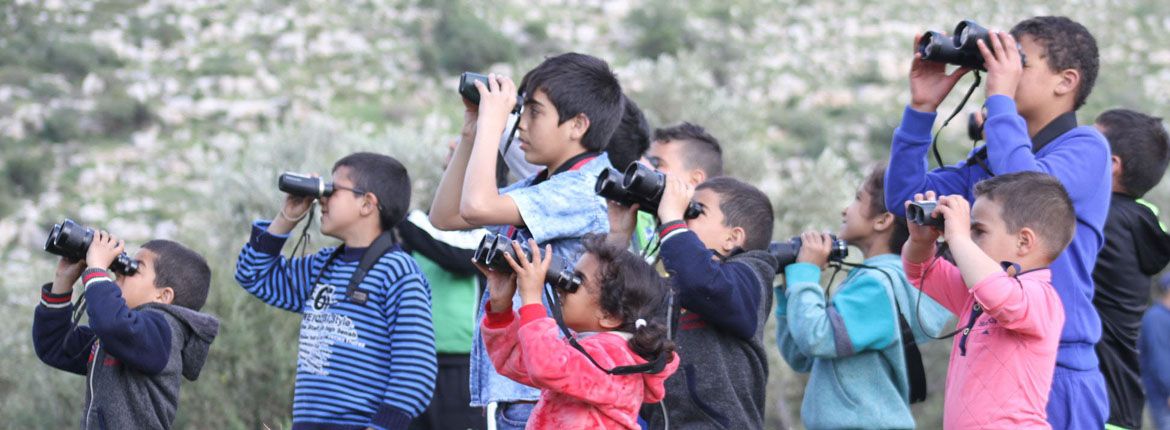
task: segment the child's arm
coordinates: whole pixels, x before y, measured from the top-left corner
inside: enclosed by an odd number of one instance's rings
[[[813,360],[798,347],[790,330],[787,315],[787,295],[784,287],[775,288],[775,297],[776,303],[775,314],[777,325],[777,341],[779,350],[782,356],[789,365],[797,372],[806,373],[811,371]]]
[[[819,285],[821,271],[815,264],[797,263],[786,267],[788,321],[794,344],[805,354],[813,357],[830,359],[846,357],[869,350],[880,350],[897,341],[899,330],[897,322],[885,283],[867,273],[856,277],[849,283],[839,286],[831,305],[826,302],[824,290]]]
[[[371,427],[377,429],[406,429],[412,420],[423,412],[432,399],[437,371],[437,367],[429,290],[421,273],[389,273],[392,282],[386,289],[388,296],[382,309],[389,331],[390,356],[388,366],[390,376],[381,403],[371,422]],[[406,265],[394,264],[391,271]]]
[[[465,108],[464,115],[464,122],[460,138],[441,179],[428,216],[431,224],[440,229],[449,230],[462,230],[475,227],[464,220],[460,215],[459,208],[462,197],[462,191],[473,144],[477,136],[476,125],[478,118],[478,107],[463,99]]]
[[[85,326],[77,326],[71,331],[71,319],[73,308],[71,302],[73,286],[79,278],[85,267],[85,261],[72,262],[64,258],[60,258],[53,282],[42,287],[42,302],[35,310],[32,330],[35,352],[41,361],[55,368],[77,374],[85,375],[88,349],[96,338],[90,328]]]
[[[253,224],[250,240],[242,249],[238,258],[235,276],[236,281],[248,292],[268,304],[283,309],[294,312],[302,312],[305,299],[312,289],[313,262],[320,254],[303,257],[287,258],[279,255],[288,235],[275,235],[266,230],[271,226],[268,221],[258,221]]]
[[[498,311],[494,310],[493,306],[489,303],[481,327],[481,331],[486,349],[494,367],[499,374],[524,385],[535,386],[529,377],[524,361],[518,335],[519,327],[519,320],[510,305]]]
[[[462,199],[459,203],[459,215],[469,224],[477,226],[490,225],[524,225],[519,207],[510,196],[500,194],[496,187],[495,176],[498,153],[499,136],[503,134],[508,116],[515,105],[517,90],[514,84],[509,78],[492,74],[488,79],[488,86],[479,81],[475,82],[481,96],[477,126],[478,134],[472,147],[465,177],[462,186]]]
[[[906,220],[910,236],[904,245],[902,253],[903,267],[907,277],[913,286],[921,290],[956,315],[960,315],[967,302],[968,293],[959,270],[953,264],[936,256],[937,250],[936,242],[941,233],[932,227],[922,226]],[[913,195],[916,201],[935,199],[934,191],[928,191],[925,195],[919,194]],[[940,209],[936,209],[930,216],[942,216]],[[909,201],[904,201],[903,208],[909,205]],[[949,220],[946,225],[950,226]]]
[[[687,229],[682,221],[664,222],[660,230],[661,256],[664,267],[671,275],[671,281],[676,289],[681,307],[701,315],[705,321],[737,337],[749,339],[755,335],[758,321],[757,312],[763,289],[754,271],[747,264],[739,262],[723,263],[715,260],[712,252],[706,248],[695,234]]]

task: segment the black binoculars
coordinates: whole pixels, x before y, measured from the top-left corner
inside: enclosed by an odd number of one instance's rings
[[[928,31],[920,39],[917,49],[924,60],[951,64],[978,70],[986,71],[985,61],[977,45],[977,40],[983,40],[988,47],[992,46],[989,31],[974,21],[970,20],[963,20],[956,26],[952,35],[948,36],[936,31]],[[1016,49],[1020,50],[1021,60],[1024,61],[1024,55],[1018,43]]]
[[[624,174],[614,169],[606,169],[601,172],[595,185],[595,193],[605,198],[626,206],[639,204],[640,210],[656,215],[665,189],[665,175],[635,161],[626,168]],[[693,219],[702,214],[702,207],[692,200],[684,212],[684,219]]]
[[[334,192],[333,183],[320,177],[314,177],[297,173],[285,172],[280,175],[278,179],[278,187],[281,191],[294,196],[320,198],[329,196]]]
[[[906,211],[906,217],[909,221],[919,225],[935,227],[940,230],[944,230],[944,220],[941,216],[933,218],[932,214],[937,206],[937,201],[931,200],[926,201],[921,201],[911,202]]]
[[[769,252],[778,262],[777,275],[783,273],[785,267],[796,262],[798,256],[802,245],[802,240],[800,236],[796,236],[785,242],[772,242],[769,246]],[[829,260],[837,262],[843,261],[848,255],[848,242],[839,239],[834,235],[830,235],[832,240]]]
[[[44,250],[49,253],[77,261],[84,260],[94,237],[94,230],[80,226],[72,220],[66,219],[62,223],[53,225],[45,245]],[[123,251],[111,264],[109,269],[119,274],[128,276],[137,273],[140,264]]]
[[[513,273],[512,268],[504,258],[505,254],[511,256],[514,261],[518,261],[522,258],[528,261],[532,255],[526,246],[521,245],[522,256],[518,257],[512,246],[512,240],[506,236],[493,233],[489,233],[482,238],[473,255],[473,260],[477,263],[487,267],[494,271],[505,273]],[[546,274],[545,281],[556,289],[568,294],[574,293],[581,285],[582,281],[580,276],[561,258],[554,255]]]
[[[489,85],[487,75],[470,72],[463,72],[460,77],[458,91],[462,96],[475,105],[479,105],[481,99],[478,88],[474,84],[475,81],[481,81],[485,86]],[[523,97],[517,94],[517,100],[516,104],[513,108],[512,113],[519,113],[524,103]]]

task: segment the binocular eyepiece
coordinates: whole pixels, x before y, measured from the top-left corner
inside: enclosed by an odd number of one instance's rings
[[[461,73],[458,89],[460,94],[474,105],[479,105],[481,98],[478,89],[473,83],[478,80],[488,87],[488,76],[483,74],[468,72]],[[524,103],[523,97],[517,94],[517,104],[513,107],[512,114],[519,113]]]
[[[983,40],[986,46],[991,47],[990,33],[986,28],[971,20],[963,20],[956,26],[952,35],[948,36],[936,31],[929,31],[923,34],[919,42],[917,49],[924,60],[951,64],[979,70],[986,71],[985,61],[977,45],[977,40]],[[1024,55],[1018,43],[1016,49],[1020,50],[1021,60],[1024,61]]]
[[[639,204],[640,210],[656,215],[665,187],[665,175],[635,161],[626,168],[623,174],[614,169],[606,169],[601,172],[595,185],[595,193],[605,198],[627,206]],[[702,214],[702,207],[692,201],[688,205],[684,213],[684,219],[693,219]]]
[[[65,219],[62,223],[53,225],[43,250],[52,254],[78,261],[85,259],[94,236],[94,230],[83,227],[71,220]],[[109,269],[119,274],[128,276],[137,273],[140,264],[123,251],[111,264]]]
[[[935,227],[940,230],[944,229],[944,220],[941,216],[933,218],[932,214],[937,206],[937,201],[930,200],[928,201],[921,201],[911,202],[909,206],[906,210],[906,217],[909,221],[919,225]]]
[[[280,175],[278,179],[278,187],[281,191],[295,196],[304,197],[320,198],[329,196],[334,192],[333,183],[320,177],[314,177],[297,173],[285,172]]]
[[[802,240],[800,236],[796,236],[785,242],[772,242],[769,246],[769,252],[778,262],[777,275],[781,274],[786,266],[795,263],[800,251],[802,244]],[[829,260],[837,262],[843,261],[848,255],[848,242],[839,239],[834,235],[830,235],[832,240]]]
[[[524,255],[518,257],[512,246],[512,240],[503,235],[489,233],[482,238],[473,255],[473,260],[477,263],[487,267],[494,271],[506,273],[513,273],[512,268],[504,258],[505,254],[510,255],[515,262],[521,259],[529,260],[532,254],[525,245],[520,248]],[[582,280],[562,258],[554,255],[547,271],[545,280],[556,289],[568,294],[574,293],[581,285]]]

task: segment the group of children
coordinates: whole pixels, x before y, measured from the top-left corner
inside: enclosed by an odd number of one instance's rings
[[[752,185],[723,175],[721,144],[701,127],[689,123],[653,132],[603,59],[572,53],[549,57],[517,83],[498,75],[478,83],[479,105],[465,101],[464,123],[428,214],[408,215],[410,180],[406,168],[390,156],[359,152],[337,161],[332,171],[333,195],[319,198],[322,232],[343,242],[307,256],[283,256],[281,250],[294,227],[313,209],[314,199],[288,196],[272,221],[257,221],[239,257],[235,278],[246,291],[269,305],[302,314],[292,418],[294,429],[395,429],[442,428],[458,416],[428,409],[437,386],[467,384],[471,407],[495,405],[494,428],[763,428],[768,367],[763,327],[775,315],[779,353],[794,370],[810,373],[800,414],[807,428],[914,428],[910,404],[926,394],[917,345],[950,334],[955,336],[945,386],[944,424],[948,428],[1093,428],[1140,425],[1141,388],[1136,381],[1139,313],[1148,303],[1148,280],[1170,260],[1170,238],[1138,198],[1157,183],[1170,160],[1170,145],[1160,120],[1130,111],[1109,111],[1094,126],[1077,126],[1075,114],[1090,93],[1098,68],[1096,42],[1084,27],[1066,18],[1037,16],[979,43],[988,71],[984,146],[957,165],[925,170],[936,109],[964,73],[916,57],[910,70],[911,101],[894,136],[888,168],[874,168],[843,212],[838,235],[865,256],[831,292],[821,282],[834,241],[828,233],[804,232],[796,262],[783,267],[768,250],[773,236],[773,207],[767,196]],[[105,269],[123,244],[99,232],[84,263],[61,260],[55,282],[45,286],[33,329],[38,356],[50,366],[89,376],[83,428],[169,428],[177,404],[179,375],[195,379],[217,327],[215,319],[200,312],[211,277],[202,257],[174,242],[149,241],[137,255],[144,269],[113,282]],[[468,247],[442,254],[433,243],[440,230],[500,233],[513,241],[507,271],[462,261],[450,266],[466,277],[477,267],[487,284],[481,298],[465,289],[460,303],[477,302],[475,325],[463,331],[465,372],[444,384],[436,328],[439,308],[425,270],[455,255],[470,261]],[[637,161],[663,173],[661,200],[653,213],[607,201],[593,192],[598,173]],[[70,293],[83,268],[90,326],[72,326]],[[906,206],[917,201],[936,201],[933,227],[906,221]],[[544,276],[556,259],[572,265],[576,284],[551,287]],[[523,162],[535,173],[500,189],[498,171]],[[501,142],[519,93],[523,95],[517,142]],[[685,216],[692,201],[702,209],[696,217]],[[506,153],[515,144],[524,159]]]

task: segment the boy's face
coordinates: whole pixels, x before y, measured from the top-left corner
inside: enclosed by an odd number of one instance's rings
[[[525,154],[525,161],[537,165],[545,166],[562,161],[576,154],[581,144],[573,145],[573,119],[559,123],[559,114],[556,108],[543,90],[537,90],[530,100],[526,102],[520,121],[518,134],[520,142],[520,148]]]
[[[585,253],[575,267],[576,272],[582,277],[582,284],[575,292],[568,294],[558,290],[562,306],[563,319],[568,327],[578,332],[594,332],[603,330],[599,322],[604,316],[599,303],[600,291],[600,263],[592,253]]]
[[[320,197],[321,213],[321,232],[327,236],[338,237],[362,218],[363,205],[370,204],[366,201],[364,190],[355,190],[355,184],[350,178],[351,169],[347,166],[340,166],[332,173],[332,181],[334,185],[334,192],[330,197]]]
[[[1001,213],[1002,206],[997,202],[988,198],[977,198],[972,208],[971,217],[971,238],[981,250],[997,262],[1018,262],[1019,257],[1018,248],[1019,238],[1015,232],[1009,232],[1005,223],[1002,218]]]
[[[659,171],[675,177],[684,178],[692,186],[696,186],[703,180],[692,173],[692,169],[687,168],[685,162],[684,143],[672,141],[653,141],[647,152],[647,157],[655,168]],[[626,166],[614,166],[619,168],[623,168]]]
[[[1054,101],[1056,88],[1060,84],[1062,77],[1058,71],[1054,71],[1049,67],[1046,50],[1031,35],[1024,35],[1017,40],[1025,56],[1025,64],[1016,90],[1015,97],[1018,112],[1026,119],[1031,118],[1051,106]]]
[[[839,239],[849,242],[864,242],[869,238],[875,234],[874,221],[873,217],[868,213],[873,196],[864,190],[864,185],[856,191],[854,200],[841,212],[842,221],[837,235]]]
[[[703,210],[699,217],[685,221],[688,228],[697,235],[704,246],[726,256],[730,255],[731,251],[738,247],[742,247],[744,242],[742,234],[737,234],[737,229],[724,225],[725,218],[720,208],[721,197],[709,189],[701,189],[694,194],[694,201],[702,206]]]
[[[173,298],[173,291],[169,288],[155,288],[155,263],[158,256],[148,249],[140,249],[133,258],[140,261],[137,272],[133,275],[118,275],[115,283],[119,288],[128,308],[133,309],[146,303],[157,302],[170,303]]]

